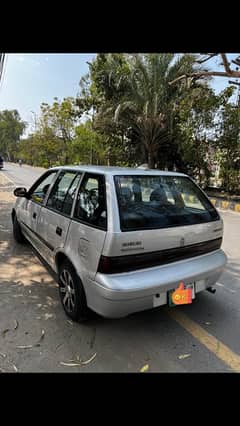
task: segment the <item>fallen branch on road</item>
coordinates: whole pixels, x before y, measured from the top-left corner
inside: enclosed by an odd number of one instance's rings
[[[83,361],[79,359],[79,356],[77,356],[77,360],[80,362],[76,362],[75,360],[71,360],[67,362],[60,362],[61,365],[73,367],[78,366],[86,365],[90,363],[96,357],[97,353],[94,353],[88,360],[84,361]]]
[[[41,331],[41,335],[39,340],[34,344],[28,345],[21,345],[15,346],[19,349],[29,349],[31,348],[40,346],[40,343],[43,339],[45,335],[45,330],[42,329]]]

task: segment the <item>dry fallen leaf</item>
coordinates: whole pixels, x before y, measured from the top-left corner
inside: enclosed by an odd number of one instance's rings
[[[44,315],[44,319],[47,320],[51,318],[53,318],[54,315],[53,314],[45,313]]]
[[[63,343],[61,343],[56,346],[56,351],[62,346],[65,344]]]
[[[41,331],[41,336],[39,340],[39,343],[42,339],[43,340],[45,334],[45,330],[43,328]]]
[[[60,362],[61,365],[73,367],[76,366],[80,366],[89,364],[96,356],[97,354],[96,352],[92,357],[85,361],[81,361],[79,356],[76,356],[77,361],[79,361],[80,362],[76,362],[76,360],[72,359],[67,362]]]
[[[18,327],[18,321],[16,320],[14,320],[14,329],[15,331]]]
[[[70,363],[60,362],[61,365],[72,367],[75,366],[81,366],[81,364],[79,363]]]
[[[42,340],[43,340],[45,333],[45,332],[42,328],[41,333],[41,334],[40,338],[37,343],[30,345],[23,345],[17,346],[17,348],[22,349],[29,349],[31,348],[40,346],[41,339]]]
[[[191,356],[191,354],[185,354],[178,356],[179,359],[183,359],[187,358]]]
[[[82,366],[83,365],[87,365],[88,364],[96,357],[97,353],[95,353],[91,358],[85,361],[81,361]]]
[[[17,347],[17,348],[22,349],[26,349],[33,348],[34,345],[20,345],[18,346]]]
[[[147,364],[143,366],[140,370],[140,372],[144,372],[148,371],[149,367],[149,365]]]

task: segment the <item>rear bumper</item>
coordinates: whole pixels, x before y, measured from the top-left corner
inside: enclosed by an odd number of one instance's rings
[[[123,317],[135,312],[153,308],[167,303],[167,291],[177,288],[181,280],[188,284],[195,282],[196,293],[197,293],[215,284],[219,277],[227,261],[227,257],[223,251],[220,249],[213,252],[200,256],[162,266],[145,269],[132,272],[110,275],[98,273],[96,275],[95,281],[88,280],[85,287],[88,306],[103,316],[113,318]]]

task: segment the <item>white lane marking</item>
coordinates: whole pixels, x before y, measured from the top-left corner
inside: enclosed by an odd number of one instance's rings
[[[236,291],[227,287],[226,287],[221,283],[217,282],[216,285],[220,286],[218,287],[223,287],[223,288],[231,293],[235,293]]]
[[[14,185],[14,181],[9,178],[6,174],[7,173],[3,172],[5,178]]]

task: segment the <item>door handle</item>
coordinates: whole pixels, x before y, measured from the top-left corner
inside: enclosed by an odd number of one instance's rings
[[[62,234],[62,228],[61,228],[57,226],[56,231],[56,235],[57,233],[60,237]]]
[[[36,219],[37,215],[35,211],[33,214],[33,219]]]

